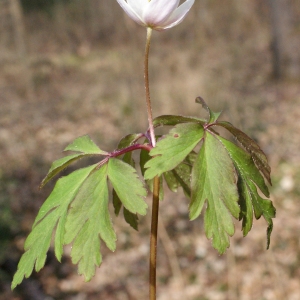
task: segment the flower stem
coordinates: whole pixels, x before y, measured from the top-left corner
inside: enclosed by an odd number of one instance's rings
[[[147,30],[147,35],[145,51],[144,66],[144,77],[145,85],[146,99],[147,111],[149,127],[151,143],[154,148],[156,143],[155,139],[155,136],[153,123],[152,110],[150,97],[149,78],[148,64],[149,56],[150,44],[152,32],[152,29],[148,27]]]
[[[150,256],[149,275],[150,291],[149,289],[150,295],[150,300],[156,300],[156,272],[157,250],[157,235],[158,223],[159,201],[159,195],[160,181],[158,176],[157,175],[154,179],[153,188],[153,193],[152,212],[151,225],[150,248]]]
[[[159,201],[159,191],[160,187],[159,176],[155,176],[153,184],[153,192],[152,211],[151,224],[150,247],[150,252],[149,275],[149,294],[150,300],[156,300],[156,269],[157,247],[157,233],[158,223]],[[150,96],[149,79],[149,71],[148,66],[150,45],[152,30],[151,28],[147,28],[147,35],[145,51],[144,66],[144,76],[145,84],[146,100],[148,120],[149,125],[150,139],[150,143],[153,148],[156,144],[153,122],[151,102]]]

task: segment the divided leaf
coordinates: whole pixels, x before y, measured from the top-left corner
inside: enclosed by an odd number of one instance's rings
[[[189,198],[191,197],[191,177],[192,167],[197,156],[197,155],[193,150],[178,166],[171,171],[164,173],[165,179],[167,173],[171,173],[173,177],[173,181],[177,180],[176,181],[177,185],[182,187],[185,195]],[[170,189],[170,187],[168,183],[167,181],[167,183]]]
[[[231,215],[235,218],[239,218],[240,209],[238,205],[238,194],[236,184],[235,171],[234,166],[227,152],[221,142],[207,131],[206,133],[203,144],[197,157],[192,170],[191,189],[192,193],[190,207],[190,219],[192,220],[198,217],[202,210],[205,203],[207,203],[205,215],[205,231],[208,238],[212,238],[213,247],[223,254],[229,246],[229,236],[234,235],[234,224]]]
[[[180,185],[178,181],[173,172],[174,171],[168,171],[164,173],[163,176],[166,182],[169,189],[173,192],[177,192],[178,188]]]
[[[48,173],[40,185],[40,189],[54,177],[63,170],[69,165],[75,161],[85,156],[84,154],[74,154],[72,155],[66,156],[59,159],[53,162]]]
[[[95,267],[100,265],[102,261],[102,257],[100,251],[100,237],[111,251],[114,251],[116,247],[116,236],[112,226],[108,208],[108,203],[109,199],[107,181],[107,164],[92,172],[83,184],[77,195],[71,205],[70,211],[67,217],[65,228],[66,232],[64,238],[66,244],[73,242],[71,254],[73,264],[78,264],[78,273],[84,275],[86,281],[91,280],[95,273]]]
[[[112,192],[113,204],[114,208],[114,212],[117,217],[118,216],[120,211],[122,207],[122,203],[115,191],[114,189]]]
[[[86,154],[92,154],[105,155],[109,154],[107,152],[100,149],[91,139],[88,135],[84,135],[86,136],[79,137],[77,138],[63,150],[66,151],[71,151],[80,152]]]
[[[153,121],[153,124],[154,128],[162,126],[174,126],[183,123],[198,123],[202,124],[202,125],[206,123],[206,121],[202,119],[193,117],[189,117],[177,115],[164,115],[156,117]]]
[[[22,256],[18,265],[18,269],[13,279],[12,285],[12,289],[22,282],[24,277],[28,278],[32,272],[35,265],[35,271],[39,271],[44,266],[47,252],[50,246],[53,232],[56,226],[55,239],[55,253],[58,260],[60,261],[62,256],[63,248],[64,225],[65,225],[68,208],[78,191],[80,187],[94,168],[97,166],[93,165],[88,167],[75,171],[69,175],[58,180],[52,192],[42,206],[38,214],[34,223],[33,228],[26,240],[24,247],[25,252]]]
[[[257,188],[268,198],[269,192],[265,179],[271,184],[270,169],[266,156],[254,140],[228,122],[217,122],[221,113],[215,113],[208,107],[202,98],[198,97],[195,101],[201,104],[209,113],[209,121],[191,117],[165,115],[153,119],[154,127],[165,126],[176,126],[148,153],[145,149],[141,150],[140,161],[141,171],[151,191],[155,175],[160,177],[160,199],[163,199],[163,177],[170,189],[175,192],[181,186],[187,197],[191,198],[190,207],[190,219],[193,220],[201,214],[205,205],[204,219],[206,236],[212,240],[213,247],[223,254],[229,246],[229,237],[234,234],[233,217],[242,220],[242,227],[244,236],[248,234],[253,224],[253,214],[258,220],[262,215],[268,224],[267,231],[267,248],[269,247],[274,218],[276,211],[271,201],[260,197]],[[109,153],[102,150],[86,135],[76,139],[63,150],[78,152],[56,160],[52,165],[47,175],[41,183],[41,187],[73,162],[83,157],[94,155],[103,155],[107,156],[102,162],[76,171],[58,180],[52,192],[42,206],[36,218],[31,231],[24,245],[25,252],[22,256],[12,283],[12,289],[22,282],[24,277],[28,278],[34,269],[38,272],[44,265],[52,239],[54,239],[54,248],[57,259],[61,260],[64,245],[73,242],[71,254],[72,262],[78,265],[79,274],[83,274],[87,282],[95,275],[95,268],[101,264],[102,260],[100,249],[102,239],[110,250],[114,251],[116,247],[116,235],[113,228],[108,208],[109,200],[108,179],[113,187],[113,205],[117,216],[122,208],[125,221],[134,229],[138,229],[138,214],[145,215],[147,207],[145,199],[147,192],[134,167],[131,149],[140,147],[132,147],[120,158],[110,158]],[[146,135],[140,133],[128,135],[121,139],[117,149],[128,148]],[[245,150],[223,138],[214,130],[212,126],[221,126],[228,130],[241,144]],[[198,154],[193,150],[202,140],[203,142]]]
[[[143,135],[139,133],[137,134],[130,134],[123,137],[120,141],[118,145],[118,148],[116,149],[120,149],[125,148],[131,145],[136,141],[143,136]]]
[[[251,182],[249,182],[249,190],[250,188],[252,194],[254,211],[256,219],[258,219],[259,214],[263,215],[264,218],[268,224],[267,231],[267,247],[265,248],[269,249],[270,242],[270,238],[273,228],[273,223],[272,218],[276,218],[276,210],[271,200],[261,198],[257,192],[256,186]]]
[[[269,197],[269,192],[263,177],[255,165],[251,156],[242,149],[224,138],[218,137],[228,152],[234,164],[239,176],[238,185],[240,197],[239,201],[241,208],[240,219],[243,220],[242,226],[244,236],[246,236],[252,227],[253,219],[253,210],[256,219],[259,219],[263,215],[268,224],[267,235],[267,249],[269,246],[271,233],[273,226],[272,218],[274,218],[276,211],[271,201],[270,200],[261,198],[258,193],[256,186],[262,191],[265,196]]]
[[[108,163],[108,176],[117,195],[125,208],[131,212],[135,214],[137,213],[142,215],[146,214],[147,205],[144,200],[144,196],[145,198],[147,194],[146,188],[145,190],[143,183],[139,178],[134,168],[128,164],[120,160],[115,158],[111,158]]]
[[[139,220],[137,214],[132,213],[129,211],[124,207],[123,209],[123,213],[125,221],[130,225],[133,229],[138,230],[138,222]]]
[[[143,149],[141,149],[140,154],[140,166],[142,175],[143,177],[146,171],[146,167],[145,166],[147,162],[151,159],[149,152]],[[161,175],[160,177],[160,181],[159,198],[161,200],[165,199],[164,198],[163,179]],[[146,184],[150,191],[153,192],[153,185],[154,179],[145,179]]]
[[[123,210],[123,215],[125,220],[133,229],[138,230],[138,218],[137,214],[131,212],[124,207]],[[128,147],[131,145],[140,138],[142,137],[142,134],[131,134],[126,136],[121,139],[118,145],[118,149],[120,149]],[[113,203],[115,215],[118,216],[120,211],[122,207],[122,203],[117,194],[115,190],[113,188]],[[135,162],[132,158],[132,152],[128,152],[123,155],[122,160],[123,161],[127,163],[133,167],[135,166]]]
[[[208,106],[202,97],[197,97],[196,99],[196,103],[197,103],[201,104],[204,109],[209,113],[209,122],[207,123],[212,123],[216,122],[219,117],[221,114],[221,112],[213,112]]]
[[[197,123],[187,123],[183,124],[180,124],[173,128],[168,135],[157,143],[156,147],[151,150],[150,154],[153,158],[147,162],[145,166],[147,169],[145,173],[145,179],[151,179],[173,169],[183,161],[186,157],[195,147],[199,143],[203,137],[204,130],[202,125]]]
[[[266,185],[263,177],[255,165],[252,157],[246,152],[241,148],[229,141],[219,136],[217,137],[224,146],[228,152],[234,163],[236,168],[241,176],[243,178],[252,180],[259,188],[263,192],[266,197],[269,197],[269,191]]]
[[[41,183],[40,188],[41,188],[47,183],[54,177],[72,163],[84,157],[94,155],[108,155],[108,153],[102,150],[92,141],[88,135],[86,135],[76,139],[63,150],[66,151],[70,151],[81,152],[78,154],[69,155],[59,159],[53,162],[50,169],[48,173]]]
[[[235,127],[230,123],[229,122],[221,121],[223,122],[218,122],[217,125],[221,126],[228,130],[242,145],[246,150],[248,152],[249,152],[255,164],[260,171],[271,185],[271,179],[270,175],[271,169],[269,165],[268,166],[268,161],[266,156],[262,150],[260,148],[258,144],[247,135],[243,132]]]

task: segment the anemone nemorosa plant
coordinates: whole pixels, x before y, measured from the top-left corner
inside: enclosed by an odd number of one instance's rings
[[[152,29],[162,31],[180,23],[193,5],[194,0],[187,0],[179,6],[180,0],[117,0],[128,16],[147,29],[144,65],[145,91],[149,126],[145,132],[129,134],[121,139],[116,149],[110,152],[101,150],[87,135],[76,139],[65,148],[69,154],[53,162],[51,167],[41,186],[45,184],[72,163],[82,158],[93,156],[100,158],[97,163],[75,171],[59,179],[52,192],[41,207],[24,245],[25,252],[22,256],[12,283],[13,289],[25,278],[29,277],[34,269],[38,272],[44,265],[52,239],[56,258],[61,261],[64,245],[72,243],[71,259],[74,264],[78,264],[78,272],[88,281],[94,276],[96,267],[102,263],[102,256],[100,250],[102,240],[112,252],[116,247],[116,237],[108,207],[111,199],[117,217],[123,207],[124,220],[134,229],[138,230],[138,215],[146,215],[148,205],[144,201],[148,191],[152,192],[152,212],[150,242],[149,277],[149,299],[156,300],[156,254],[159,202],[162,198],[163,180],[172,192],[176,192],[181,187],[186,197],[190,199],[189,210],[190,220],[194,220],[202,213],[204,217],[205,234],[219,253],[224,253],[230,244],[230,238],[235,232],[233,218],[242,221],[242,230],[245,237],[253,225],[253,216],[258,220],[262,215],[267,223],[267,248],[269,247],[275,209],[271,201],[260,196],[270,197],[266,181],[271,185],[270,170],[266,156],[255,141],[230,123],[219,120],[221,113],[213,112],[199,96],[196,101],[208,111],[207,119],[177,115],[162,115],[153,119],[151,106],[148,71],[148,59]],[[238,145],[222,137],[218,132],[219,127],[227,129],[237,141]],[[155,133],[155,127],[170,126],[171,130],[164,136],[158,138]],[[138,175],[132,154],[134,150],[140,152],[139,166],[143,179]]]

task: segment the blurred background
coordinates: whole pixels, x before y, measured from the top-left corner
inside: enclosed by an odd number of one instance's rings
[[[143,84],[143,56],[146,30],[132,22],[114,0],[0,0],[0,260],[0,299],[29,300],[148,299],[148,251],[150,215],[140,219],[140,232],[135,232],[120,218],[113,218],[118,240],[116,253],[110,253],[102,242],[103,263],[90,283],[85,283],[69,259],[70,247],[66,247],[62,265],[55,260],[54,252],[50,250],[45,268],[22,283],[14,292],[10,292],[10,283],[23,249],[24,241],[30,230],[39,208],[54,186],[53,181],[40,191],[38,187],[53,161],[61,157],[63,148],[78,136],[89,134],[102,149],[112,151],[121,137],[128,133],[146,131],[147,123]],[[271,198],[277,209],[270,249],[266,251],[266,221],[260,220],[255,222],[252,230],[246,238],[242,237],[240,224],[236,223],[236,233],[226,254],[219,256],[205,237],[202,218],[192,222],[188,221],[188,203],[180,190],[177,194],[167,192],[161,206],[158,252],[158,299],[217,300],[243,300],[300,299],[300,140],[300,0],[197,0],[184,23],[171,30],[153,34],[150,62],[150,77],[154,117],[161,114],[206,115],[194,99],[199,95],[216,111],[223,111],[223,119],[229,121],[255,139],[267,154],[272,170]]]

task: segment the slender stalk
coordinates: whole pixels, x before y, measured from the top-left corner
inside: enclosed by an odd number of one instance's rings
[[[158,176],[157,175],[154,179],[153,188],[153,193],[152,212],[151,225],[150,248],[150,256],[149,275],[150,291],[149,289],[150,300],[156,300],[156,272],[157,250],[157,235],[158,223],[159,201],[159,195],[160,181]]]
[[[152,111],[150,96],[149,79],[149,70],[148,66],[149,54],[151,37],[152,33],[152,29],[148,27],[147,30],[147,35],[145,51],[144,66],[144,77],[145,85],[146,99],[147,111],[149,127],[151,143],[154,148],[156,144],[155,137],[153,122]]]
[[[157,247],[157,235],[158,223],[159,201],[159,191],[160,187],[159,176],[155,176],[153,184],[153,190],[152,213],[151,224],[150,247],[150,252],[149,275],[149,296],[150,300],[156,300],[156,269]],[[148,66],[150,45],[152,30],[151,28],[147,28],[147,35],[145,51],[144,66],[144,76],[145,84],[146,100],[148,120],[149,125],[150,139],[150,143],[154,148],[156,144],[153,122],[151,102],[150,96],[149,79],[149,71]]]

